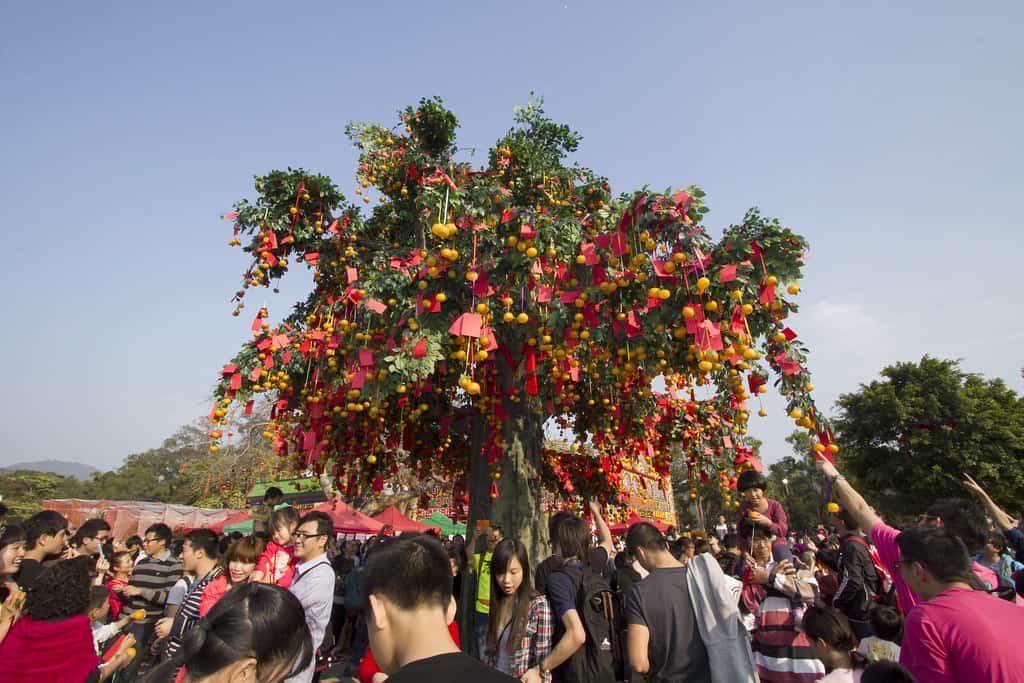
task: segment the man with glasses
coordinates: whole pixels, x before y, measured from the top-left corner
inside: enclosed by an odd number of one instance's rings
[[[311,512],[302,518],[296,530],[292,535],[296,563],[295,574],[289,589],[299,601],[305,612],[306,622],[311,634],[313,651],[317,650],[323,642],[332,611],[335,582],[335,573],[327,553],[327,545],[333,530],[333,524],[329,516],[322,512]],[[316,663],[315,657],[306,668],[287,679],[290,683],[308,683],[313,680]]]
[[[149,527],[143,536],[142,543],[146,557],[138,562],[123,593],[126,599],[124,609],[127,614],[141,609],[145,611],[145,618],[132,624],[132,632],[139,646],[139,655],[126,670],[124,675],[126,680],[131,680],[141,667],[150,662],[150,641],[154,634],[155,623],[162,616],[169,591],[182,576],[183,568],[181,560],[173,556],[168,547],[172,538],[171,530],[166,524],[158,523]]]

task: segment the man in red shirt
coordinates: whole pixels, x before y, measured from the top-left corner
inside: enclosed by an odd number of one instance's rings
[[[901,577],[922,601],[908,613],[899,661],[918,678],[919,683],[985,682],[1017,680],[1024,671],[1024,652],[1012,635],[1024,631],[1024,611],[1013,604],[971,587],[973,579],[970,560],[964,543],[945,528],[918,526],[902,532],[897,539],[900,552],[898,567]]]

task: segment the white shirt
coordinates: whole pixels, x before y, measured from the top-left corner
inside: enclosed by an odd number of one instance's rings
[[[296,572],[289,590],[298,599],[304,610],[306,622],[312,637],[313,659],[305,669],[292,675],[286,680],[293,683],[308,683],[312,680],[315,669],[315,652],[323,641],[332,611],[335,582],[335,573],[325,553],[308,561],[298,563],[295,568]]]

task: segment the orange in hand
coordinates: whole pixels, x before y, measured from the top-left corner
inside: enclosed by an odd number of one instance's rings
[[[131,619],[135,621],[140,621],[146,618],[146,614],[145,610],[140,609],[135,611],[131,614]]]

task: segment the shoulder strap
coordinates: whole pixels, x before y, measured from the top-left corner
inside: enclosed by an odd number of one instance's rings
[[[303,572],[296,574],[292,582],[292,587],[302,578],[316,569],[321,566],[325,566],[331,569],[330,563],[326,561],[322,561],[315,564],[311,567]],[[333,568],[331,571],[333,572]]]
[[[847,538],[857,543],[862,546],[870,552],[870,547],[868,543],[864,539],[856,535],[852,535]]]

